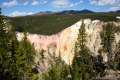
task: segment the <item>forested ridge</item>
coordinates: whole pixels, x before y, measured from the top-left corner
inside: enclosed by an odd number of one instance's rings
[[[86,14],[80,13],[82,14],[70,14],[72,15],[66,14],[56,14],[40,15],[34,15],[28,16],[12,17],[8,18],[10,19],[13,26],[15,27],[16,31],[22,32],[25,28],[27,32],[28,30],[28,32],[38,34],[49,35],[57,33],[66,28],[70,26],[75,23],[81,19],[84,19],[89,18],[93,20],[99,20],[108,22],[109,21],[117,21],[116,17],[119,16],[120,16],[120,14],[118,13],[84,13]]]

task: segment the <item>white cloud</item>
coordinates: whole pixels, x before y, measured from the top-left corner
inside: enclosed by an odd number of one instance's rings
[[[14,17],[19,16],[32,15],[34,13],[32,12],[25,12],[15,11],[11,13],[10,12],[9,16]]]
[[[30,15],[35,14],[33,12],[30,12],[26,13],[26,15]]]
[[[120,4],[120,0],[89,0],[91,4],[93,4],[101,6],[110,5],[114,6],[115,5],[119,5]]]
[[[73,3],[68,0],[54,0],[52,3],[52,5],[56,8],[64,8],[73,7],[78,5],[84,1],[80,0],[79,2]]]
[[[70,4],[70,7],[73,7],[78,5],[84,2],[81,0],[79,2],[73,3]]]
[[[44,0],[43,3],[44,4],[48,3],[49,2]]]
[[[110,8],[110,10],[115,11],[116,10],[120,10],[120,2],[119,0],[118,4],[114,5]]]
[[[40,0],[39,3],[41,5],[47,4],[48,2],[48,0]]]
[[[33,0],[32,4],[30,4],[34,6],[39,4],[39,2],[35,0]]]
[[[115,2],[119,0],[90,0],[91,4],[94,4],[102,6],[105,5],[111,5],[117,3]]]
[[[54,0],[52,3],[53,6],[57,8],[60,8],[63,7],[61,8],[68,7],[70,3],[69,2],[68,0]]]
[[[27,1],[22,4],[24,5],[28,5],[29,2]]]
[[[112,11],[116,10],[120,10],[120,0],[89,0],[91,4],[101,6],[105,6],[107,5],[112,6],[107,10],[112,10]]]
[[[27,6],[25,5],[31,4],[32,6],[39,5],[37,4],[43,5],[48,3],[48,0],[5,0],[4,2],[0,4],[1,7],[6,8],[13,7],[18,5],[22,5]]]
[[[109,10],[113,11],[120,10],[120,6],[114,6],[109,9]]]
[[[17,5],[18,4],[17,0],[12,0],[8,2],[3,2],[2,6],[5,7],[12,7]]]

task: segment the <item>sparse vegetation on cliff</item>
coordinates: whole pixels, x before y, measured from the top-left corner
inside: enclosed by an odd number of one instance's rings
[[[87,79],[91,80],[95,79],[96,75],[96,72],[94,68],[94,64],[93,63],[91,54],[89,50],[86,45],[86,40],[87,42],[86,37],[87,35],[85,29],[85,25],[83,21],[81,27],[82,28],[80,28],[78,37],[77,42],[75,48],[75,55],[73,60],[72,69],[73,70],[72,73],[72,80],[89,80]]]

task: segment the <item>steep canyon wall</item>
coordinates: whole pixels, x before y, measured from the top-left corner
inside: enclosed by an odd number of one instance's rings
[[[56,53],[53,55],[58,56],[60,55],[63,61],[64,60],[67,64],[71,64],[72,60],[74,56],[74,51],[75,43],[77,40],[77,39],[79,32],[80,27],[82,23],[82,20],[79,21],[71,26],[67,28],[56,34],[54,34],[50,36],[46,35],[32,34],[28,33],[27,36],[28,40],[33,44],[35,48],[38,52],[38,54],[40,54],[39,51],[43,50],[42,49],[46,51],[44,54],[47,58],[48,57],[50,56],[46,53],[49,51],[52,55],[52,53]],[[100,34],[103,29],[103,25],[107,24],[109,22],[104,22],[97,20],[93,20],[93,21],[89,19],[85,19],[84,22],[87,35],[87,41],[86,45],[92,53],[93,56],[95,56],[99,54],[98,52],[102,47],[101,43],[101,39]],[[115,47],[115,46],[120,40],[120,32],[116,32],[118,33],[115,33],[115,38],[113,46]],[[21,33],[17,32],[17,38],[20,42],[24,36],[23,33]],[[104,61],[106,62],[107,60],[107,55],[106,53],[102,53]],[[112,22],[115,26],[119,26],[120,28],[120,22]],[[36,64],[39,60],[38,56],[37,55],[35,60],[36,62]]]

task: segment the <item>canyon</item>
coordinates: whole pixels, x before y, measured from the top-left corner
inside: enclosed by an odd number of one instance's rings
[[[52,35],[45,35],[35,34],[27,33],[27,37],[31,44],[34,45],[35,48],[37,52],[35,59],[35,63],[38,64],[40,60],[40,53],[43,49],[44,51],[44,55],[47,59],[49,58],[49,54],[53,55],[57,57],[60,56],[63,61],[68,64],[72,64],[72,62],[74,55],[75,44],[77,40],[79,32],[80,26],[81,28],[82,20],[81,20],[77,22],[71,26],[63,30],[62,31]],[[99,51],[102,47],[101,42],[102,42],[100,34],[102,30],[103,32],[103,26],[107,24],[108,23],[113,23],[115,26],[120,27],[120,23],[119,21],[115,22],[116,21],[112,22],[105,22],[98,20],[84,19],[83,21],[85,25],[85,28],[87,36],[86,38],[87,40],[86,45],[91,52],[92,54],[90,55],[95,56],[97,56],[99,53]],[[113,47],[113,51],[115,51],[116,46],[120,41],[120,31],[115,33],[114,32],[115,39],[112,45]],[[17,32],[16,31],[17,38],[20,42],[23,39],[24,35],[23,33]],[[105,62],[107,62],[108,58],[107,60],[107,53],[102,52],[103,60]],[[44,65],[47,66],[47,64]]]

